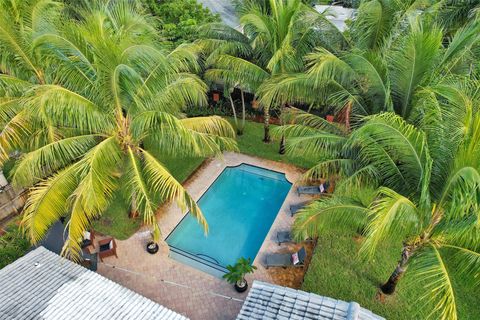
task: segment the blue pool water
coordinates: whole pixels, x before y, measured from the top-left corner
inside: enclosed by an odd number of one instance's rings
[[[206,236],[203,230],[194,217],[187,214],[166,240],[170,247],[171,257],[185,263],[215,275],[220,275],[225,271],[224,267],[230,264],[234,264],[240,256],[254,260],[291,187],[284,174],[253,166],[243,164],[236,167],[229,167],[225,169],[200,199],[198,203],[209,225],[209,231]]]

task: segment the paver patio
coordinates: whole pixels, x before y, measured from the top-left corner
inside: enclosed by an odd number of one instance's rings
[[[165,241],[161,241],[159,252],[153,256],[147,253],[144,246],[150,239],[148,230],[143,229],[126,241],[117,241],[118,259],[114,257],[107,258],[99,265],[98,272],[106,277],[194,320],[234,319],[242,305],[247,293],[237,293],[232,286],[225,281],[169,258],[169,247]],[[246,276],[250,284],[254,279],[292,287],[299,287],[305,271],[301,268],[276,268],[264,269],[263,264],[265,253],[294,251],[302,245],[284,244],[280,246],[274,240],[277,230],[290,230],[293,220],[289,213],[289,205],[309,199],[308,195],[299,197],[292,187],[265,240],[253,264],[258,268],[253,275]],[[207,160],[195,174],[184,184],[195,200],[199,199],[226,166],[234,166],[245,163],[262,167],[285,173],[288,180],[293,183],[299,180],[302,173],[300,169],[290,165],[235,153],[225,153],[223,158]],[[176,204],[168,204],[159,209],[158,218],[164,240],[185,215]],[[311,256],[312,245],[306,245],[309,258]]]

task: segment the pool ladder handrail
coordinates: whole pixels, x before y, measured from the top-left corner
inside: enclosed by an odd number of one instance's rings
[[[220,266],[222,265],[214,258],[208,255],[200,253],[198,253],[194,254],[200,257],[202,257],[202,256],[210,259],[213,260],[214,263]]]

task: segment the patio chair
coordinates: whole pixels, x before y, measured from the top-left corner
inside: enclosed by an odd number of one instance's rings
[[[316,195],[326,193],[328,189],[330,183],[326,182],[324,183],[323,183],[318,186],[301,186],[297,188],[298,195],[304,194],[309,195]]]
[[[265,268],[267,269],[270,267],[304,267],[305,263],[306,255],[306,251],[303,246],[300,250],[294,253],[290,253],[280,254],[276,253],[272,254],[267,254],[265,262]]]
[[[91,245],[95,248],[94,241],[95,237],[93,231],[93,230],[89,231],[85,231],[83,232],[81,248],[85,248]]]
[[[306,201],[291,205],[290,206],[290,213],[292,217],[301,209],[307,205],[308,205],[309,201]]]
[[[116,243],[114,239],[110,237],[109,238],[103,239],[99,241],[98,242],[99,249],[98,254],[101,261],[102,262],[103,262],[103,258],[115,255],[114,256],[118,258],[116,251]]]
[[[80,264],[86,268],[87,268],[92,271],[97,271],[97,269],[98,257],[96,252],[91,253],[89,250],[85,249],[83,250],[82,251],[82,260]]]
[[[277,234],[277,241],[278,245],[282,245],[280,244],[285,243],[295,242],[292,235],[290,231],[278,231]],[[314,240],[311,238],[309,238],[302,241],[308,242],[312,242]]]
[[[285,243],[293,242],[293,241],[292,237],[291,232],[287,231],[281,231],[277,232],[277,241],[278,245],[282,245],[280,244]]]

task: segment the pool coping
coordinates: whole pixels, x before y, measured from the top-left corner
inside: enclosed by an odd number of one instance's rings
[[[284,181],[291,185],[281,204],[279,209],[276,214],[266,233],[258,250],[255,255],[255,257],[252,262],[256,260],[261,248],[278,216],[294,184],[287,178],[287,174],[283,172],[252,164],[246,162],[242,162],[236,165],[226,165],[221,171],[218,175],[204,191],[195,202],[198,203],[204,196],[212,187],[218,180],[226,170],[239,167],[244,165],[268,171],[275,173],[280,174],[284,177]],[[197,258],[195,254],[182,249],[176,247],[168,243],[168,239],[177,229],[183,222],[186,218],[190,216],[190,211],[187,211],[177,224],[169,233],[163,240],[167,244],[169,248],[173,248],[175,253],[179,254],[188,259],[191,259],[198,263],[202,264],[210,268],[215,269],[220,272],[226,273],[229,271],[226,267],[219,264],[218,261],[214,262],[209,261],[200,257]],[[216,260],[215,258],[209,256],[209,258]],[[217,266],[213,267],[208,264],[210,264]],[[209,273],[203,270],[198,271],[204,272]],[[169,257],[176,260],[170,256],[171,254],[169,253]],[[188,265],[191,267],[195,268],[194,266]]]

